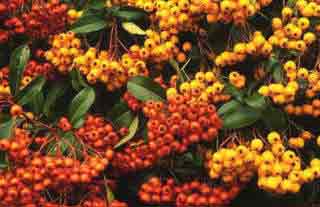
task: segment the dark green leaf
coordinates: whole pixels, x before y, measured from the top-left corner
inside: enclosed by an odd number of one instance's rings
[[[16,123],[16,122],[15,118],[11,117],[7,120],[5,120],[1,123],[0,124],[0,139],[4,139],[9,138],[12,136],[13,129]]]
[[[71,78],[71,82],[72,86],[75,90],[80,91],[82,88],[89,87],[89,86],[85,81],[83,77],[80,73],[79,70],[73,69],[70,73]]]
[[[120,102],[114,106],[108,114],[108,116],[112,121],[117,128],[125,127],[128,128],[134,118],[134,116],[133,114],[125,102],[122,101]]]
[[[46,81],[46,80],[43,76],[39,76],[36,78],[21,91],[18,94],[16,98],[17,103],[21,105],[24,105],[30,103],[33,99],[36,96],[40,93]]]
[[[127,86],[129,92],[139,100],[142,101],[154,100],[155,101],[164,101],[165,99],[165,91],[160,85],[156,83],[151,79],[147,77],[138,76],[133,78],[128,81]]]
[[[105,6],[105,1],[103,0],[90,0],[87,5],[87,8],[90,9],[100,10],[104,8]]]
[[[275,81],[278,82],[282,82],[283,80],[283,75],[282,66],[279,61],[276,57],[272,57],[267,61],[266,66],[266,71],[272,73],[272,75]]]
[[[116,144],[114,148],[118,148],[123,145],[130,141],[130,140],[135,137],[134,136],[136,133],[138,129],[139,123],[139,118],[137,115],[133,120],[129,127],[129,133],[124,137]]]
[[[86,119],[82,118],[80,119],[75,123],[73,125],[74,128],[77,129],[81,127],[82,127],[83,123],[84,125],[85,120]]]
[[[60,82],[56,83],[49,89],[48,94],[44,103],[43,110],[44,114],[48,117],[49,117],[55,104],[60,97],[66,92],[67,86],[64,82]]]
[[[243,101],[244,93],[244,92],[240,90],[231,84],[227,82],[225,82],[225,89],[224,87],[225,92],[229,94],[235,98],[237,100],[241,102]]]
[[[107,21],[103,18],[97,15],[88,15],[81,17],[73,26],[72,24],[71,31],[78,34],[83,34],[98,31],[103,29],[106,28],[107,24]]]
[[[9,167],[9,163],[7,155],[7,152],[3,151],[0,151],[0,169],[5,169]]]
[[[146,15],[145,11],[136,8],[130,7],[124,7],[118,8],[120,7],[115,7],[110,9],[113,16],[118,18],[122,21],[136,21],[142,19],[146,17]]]
[[[77,95],[72,101],[69,107],[68,113],[68,117],[71,124],[73,125],[79,121],[80,118],[81,120],[88,111],[94,102],[95,98],[95,91],[90,87],[89,87],[80,91]]]
[[[42,92],[40,91],[39,93],[32,98],[29,105],[31,106],[33,112],[39,115],[40,114],[42,113],[44,104],[44,96]]]
[[[9,69],[10,67],[9,79],[9,83],[11,92],[14,96],[18,93],[23,73],[24,70],[30,57],[30,50],[28,46],[29,45],[22,45],[14,50],[10,58],[10,62]]]
[[[228,102],[223,105],[219,108],[218,113],[220,116],[225,115],[231,113],[235,111],[240,107],[241,107],[241,103],[235,100],[232,100]]]
[[[283,130],[287,127],[288,123],[287,124],[286,114],[281,110],[270,105],[265,109],[265,110],[262,115],[262,119],[265,125],[271,130]]]
[[[223,128],[226,129],[237,129],[249,126],[253,124],[261,118],[261,113],[253,108],[248,106],[241,106],[235,111],[231,113],[229,113],[222,117],[223,121]]]
[[[260,110],[264,110],[268,105],[266,101],[265,97],[257,93],[254,93],[254,94],[246,98],[245,99],[245,103],[253,108]]]

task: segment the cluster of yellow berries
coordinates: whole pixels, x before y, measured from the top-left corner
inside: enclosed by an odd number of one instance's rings
[[[299,0],[296,2],[296,6],[299,12],[302,16],[309,17],[320,17],[320,2],[316,0]]]
[[[221,148],[216,152],[207,154],[209,160],[208,164],[209,172],[209,176],[213,179],[217,179],[221,178],[223,182],[228,184],[239,183],[246,183],[250,181],[256,173],[255,172],[255,158],[257,155],[256,149],[260,148],[261,144],[263,148],[263,143],[258,143],[255,139],[253,142],[254,148],[245,146],[247,145],[242,145],[234,146],[230,148]]]
[[[69,9],[67,15],[68,13],[68,22],[71,24],[75,22],[83,15],[83,11],[78,11],[74,9]]]
[[[291,50],[295,50],[300,52],[304,52],[308,46],[315,42],[317,36],[312,32],[307,30],[310,29],[311,25],[310,21],[307,17],[291,18],[292,13],[291,8],[285,7],[282,11],[283,18],[273,18],[272,21],[273,35],[270,36],[268,40],[272,45]],[[286,19],[290,17],[290,21],[285,25]],[[283,11],[289,11],[290,15]]]
[[[232,183],[244,183],[249,182],[256,174],[258,178],[257,184],[259,188],[272,193],[277,194],[298,193],[300,190],[303,184],[311,182],[315,179],[320,178],[320,159],[315,159],[311,160],[310,165],[303,168],[301,159],[297,156],[295,152],[286,148],[279,133],[272,131],[267,136],[267,144],[262,139],[254,138],[250,143],[238,145],[234,144],[227,148],[223,148],[214,153],[209,151],[205,157],[210,161],[206,164],[209,170],[209,174],[212,179],[222,179],[222,181],[229,184]],[[298,142],[311,140],[313,136],[310,132],[304,131],[298,137],[288,139]],[[295,144],[294,149],[301,145],[302,144]],[[320,136],[319,139],[318,137],[320,145]]]
[[[231,96],[224,93],[224,84],[220,81],[217,79],[217,75],[213,71],[210,71],[206,72],[198,72],[195,74],[195,78],[191,81],[185,82],[180,85],[178,91],[177,89],[172,87],[167,89],[167,95],[168,97],[173,96],[177,94],[181,94],[183,95],[192,97],[192,99],[198,100],[210,103],[215,103],[224,102],[228,101],[231,97]]]
[[[268,150],[263,151],[257,159],[256,163],[258,163],[258,186],[263,189],[270,192],[278,194],[295,193],[299,192],[303,184],[311,182],[315,179],[320,178],[320,163],[315,159],[311,161],[311,166],[304,169],[302,169],[302,164],[301,160],[294,151],[286,149],[283,144],[281,137],[277,132],[270,132],[267,137],[270,147]]]
[[[51,46],[51,47],[45,54],[45,58],[55,66],[61,73],[66,73],[73,69],[72,68],[74,58],[79,56],[83,54],[83,50],[81,50],[81,40],[75,36],[76,35],[72,32],[66,32],[68,33],[63,33],[56,35],[54,35],[52,39],[49,42]]]
[[[223,52],[215,58],[215,64],[220,67],[222,67],[230,65],[234,65],[241,62],[245,60],[248,55],[257,56],[262,56],[266,57],[270,55],[272,51],[272,45],[268,42],[260,31],[255,31],[252,38],[248,43],[243,42],[239,43],[238,43],[234,46],[233,51],[225,51]]]
[[[211,23],[219,21],[221,22],[228,23],[233,22],[238,25],[243,25],[249,17],[250,17],[257,13],[260,9],[269,5],[272,1],[273,0],[259,0],[255,1],[245,0],[228,0],[216,1],[210,0],[212,1],[204,1],[205,13],[207,13],[207,20],[210,24]]]
[[[235,87],[240,89],[244,87],[246,82],[246,77],[235,71],[229,73],[229,81],[234,87],[235,85]]]
[[[279,104],[283,104],[292,102],[295,98],[295,96],[299,88],[299,86],[297,82],[296,81],[292,81],[285,85],[284,85],[280,83],[273,83],[269,85],[264,85],[259,88],[258,93],[259,93],[264,96],[269,97],[271,98],[274,103]]]
[[[90,47],[84,54],[79,56],[74,59],[74,66],[80,70],[81,74],[85,75],[87,80],[91,85],[99,81],[105,84],[107,88],[107,90],[112,91],[123,86],[126,82],[129,77],[140,75],[144,75],[148,73],[145,62],[131,58],[128,54],[124,54],[121,58],[121,60],[113,60],[111,56],[107,51],[103,50],[98,52],[96,48]]]
[[[299,136],[295,137],[290,137],[288,140],[289,147],[296,149],[300,149],[304,148],[306,142],[308,142],[313,138],[314,138],[313,134],[308,131],[304,131],[300,133]]]
[[[311,103],[307,103],[302,105],[299,105],[289,104],[285,106],[285,110],[289,115],[302,116],[311,116],[315,117],[315,118],[320,116],[320,100],[318,99],[313,99]]]

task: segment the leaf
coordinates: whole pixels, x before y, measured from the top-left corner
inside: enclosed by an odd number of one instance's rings
[[[147,17],[146,12],[143,10],[131,7],[120,7],[122,8],[116,7],[112,7],[114,8],[110,8],[110,9],[112,16],[119,18],[122,21],[127,21],[131,22],[132,21],[136,21]]]
[[[266,71],[272,73],[272,75],[273,77],[276,82],[282,82],[283,80],[283,74],[282,67],[279,61],[276,57],[272,57],[267,61],[266,66]]]
[[[70,73],[71,78],[71,82],[72,86],[75,90],[79,91],[83,88],[85,87],[89,87],[89,86],[85,81],[82,75],[81,75],[79,70],[73,69]]]
[[[108,184],[105,177],[104,178],[104,182],[107,195],[105,196],[107,196],[107,200],[108,206],[115,200],[115,198],[114,194],[108,185]]]
[[[76,23],[71,26],[71,31],[77,34],[84,34],[101,30],[107,27],[107,21],[103,18],[97,15],[87,15],[82,17],[81,17]]]
[[[87,6],[88,9],[92,9],[99,10],[104,8],[105,6],[105,1],[103,0],[90,0],[87,5]]]
[[[9,163],[7,155],[7,152],[3,151],[0,151],[0,169],[5,169],[9,167]]]
[[[50,116],[51,112],[54,107],[55,104],[59,98],[63,96],[67,89],[67,85],[65,83],[61,82],[57,82],[49,89],[48,94],[44,103],[43,109],[43,113],[48,117]]]
[[[24,70],[30,57],[30,48],[26,45],[21,45],[21,46],[15,49],[12,54],[10,58],[10,62],[9,69],[10,69],[9,74],[9,84],[11,92],[14,96],[18,93],[20,85],[20,84]]]
[[[281,65],[280,65],[276,67],[275,67],[272,74],[273,78],[276,82],[282,82],[283,80],[283,71]]]
[[[227,103],[226,103],[219,108],[218,112],[217,112],[220,116],[225,115],[229,113],[231,113],[235,111],[240,107],[241,107],[241,103],[235,100],[232,100]]]
[[[248,106],[241,106],[235,111],[231,113],[229,113],[222,117],[223,121],[223,128],[226,129],[237,129],[249,126],[253,124],[261,118],[261,113],[253,108]]]
[[[46,80],[43,76],[39,76],[36,78],[21,91],[17,94],[16,99],[17,103],[20,105],[24,105],[30,103],[33,99],[36,96],[40,93],[46,81]]]
[[[114,106],[108,114],[108,115],[116,127],[119,129],[123,127],[124,127],[128,128],[132,122],[132,121],[134,118],[134,116],[130,109],[126,103],[122,101],[119,102],[119,103]]]
[[[139,76],[132,78],[128,81],[127,86],[129,92],[140,101],[146,101],[150,100],[159,101],[165,101],[165,91],[160,85],[156,83],[151,79],[147,77]]]
[[[265,109],[265,110],[262,115],[262,120],[268,129],[273,130],[283,130],[288,126],[287,122],[286,115],[283,111],[270,105]]]
[[[229,94],[239,101],[241,102],[243,101],[244,93],[245,92],[241,91],[237,88],[231,84],[227,82],[225,82],[225,89],[224,87],[225,92]]]
[[[80,128],[81,126],[82,128],[83,123],[84,125],[85,120],[86,119],[82,118],[80,119],[76,122],[73,124],[73,127],[76,129]]]
[[[139,35],[146,35],[146,31],[145,31],[139,27],[139,26],[132,22],[123,22],[122,25],[123,29],[130,33],[130,34]]]
[[[246,98],[245,99],[245,103],[251,107],[259,110],[264,110],[268,105],[266,101],[265,97],[257,93],[254,93],[254,94]]]
[[[94,102],[95,98],[95,91],[90,87],[89,87],[81,90],[72,101],[69,107],[68,113],[68,117],[71,124],[73,125],[81,119],[82,119],[87,112],[90,108]]]
[[[9,120],[5,120],[4,122],[0,123],[0,139],[4,139],[9,138],[12,136],[13,129],[16,123],[16,120],[12,117],[10,117]]]
[[[44,96],[42,92],[40,91],[39,93],[32,98],[29,105],[31,106],[33,112],[37,114],[41,114],[43,111],[43,106],[45,99],[44,101]]]
[[[139,118],[137,115],[133,120],[129,127],[129,133],[124,137],[116,144],[114,148],[116,149],[130,141],[134,136],[136,133],[138,129],[139,123]]]

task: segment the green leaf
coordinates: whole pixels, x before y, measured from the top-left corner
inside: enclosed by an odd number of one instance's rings
[[[49,117],[55,104],[59,98],[63,96],[67,89],[67,85],[65,83],[61,82],[57,82],[49,89],[48,94],[44,103],[43,110],[44,114],[48,117]]]
[[[43,112],[43,108],[44,104],[43,106],[45,99],[44,101],[44,96],[41,90],[39,93],[32,98],[29,105],[31,106],[33,112],[39,115],[40,114]]]
[[[245,103],[251,107],[259,110],[264,110],[268,105],[266,101],[265,97],[257,93],[254,93],[254,94],[246,98],[245,99]]]
[[[79,70],[73,69],[70,73],[71,78],[71,82],[72,86],[75,90],[80,91],[82,88],[89,87],[89,86],[84,79],[82,75],[81,75]]]
[[[117,128],[125,127],[128,128],[134,118],[134,116],[130,109],[126,103],[122,101],[119,102],[119,103],[114,106],[108,114],[108,116],[112,121]]]
[[[10,58],[10,62],[9,69],[10,67],[9,78],[9,84],[11,92],[14,96],[18,93],[23,73],[24,70],[30,57],[30,48],[26,45],[22,45],[14,50]]]
[[[6,139],[11,137],[12,135],[13,129],[16,123],[16,119],[15,119],[12,117],[10,117],[9,120],[6,120],[1,123],[0,124],[0,139]]]
[[[155,101],[165,101],[165,91],[160,85],[156,83],[151,79],[147,77],[139,76],[138,76],[129,80],[127,84],[128,91],[135,97],[139,100],[142,101],[154,100]]]
[[[77,34],[84,34],[101,30],[107,27],[107,21],[103,18],[97,15],[87,15],[82,17],[81,17],[76,23],[71,26],[71,31]]]
[[[131,7],[112,7],[114,8],[110,8],[110,9],[112,16],[119,18],[122,21],[127,21],[131,22],[132,21],[136,21],[147,17],[146,12],[143,10]]]
[[[274,68],[272,75],[274,80],[277,82],[282,82],[283,80],[283,71],[281,65],[278,65],[278,66]]]
[[[235,100],[231,100],[220,107],[217,113],[221,116],[224,115],[231,113],[235,111],[240,107],[241,107],[241,103]]]
[[[73,124],[73,127],[76,129],[80,128],[81,126],[82,128],[83,123],[84,125],[85,120],[86,119],[82,118],[80,119],[76,122]]]
[[[68,113],[68,117],[71,124],[73,125],[79,121],[80,118],[81,120],[90,108],[94,102],[95,98],[95,90],[90,87],[87,88],[85,88],[79,92],[76,96],[72,101],[69,107]]]
[[[272,73],[272,76],[276,82],[282,82],[283,80],[283,75],[282,66],[279,61],[276,57],[272,57],[267,61],[266,66],[266,71]]]
[[[229,94],[235,98],[237,100],[241,102],[243,102],[244,92],[240,90],[231,84],[227,82],[225,82],[225,89],[224,87],[225,92]]]
[[[36,96],[40,93],[46,81],[46,80],[43,76],[39,76],[36,78],[21,91],[20,91],[16,97],[16,100],[19,105],[24,105],[30,103],[33,99]]]
[[[270,130],[284,130],[288,125],[286,117],[286,114],[281,110],[270,105],[264,110],[264,111],[262,115],[262,120],[267,128]]]
[[[231,113],[229,113],[222,117],[223,121],[223,128],[226,129],[237,129],[249,126],[253,124],[261,118],[261,113],[255,109],[251,107],[247,106],[241,106],[235,111]]]
[[[123,22],[122,25],[123,29],[127,31],[128,33],[136,35],[146,35],[146,31],[145,31],[139,27],[139,26],[132,22]]]
[[[114,148],[116,149],[130,141],[130,140],[135,137],[134,136],[136,133],[138,129],[139,123],[139,118],[137,115],[132,122],[129,127],[129,133],[124,137],[116,144]]]
[[[105,6],[105,1],[103,0],[90,0],[87,5],[87,8],[90,9],[100,10],[104,8]]]
[[[8,153],[4,151],[0,151],[0,169],[5,169],[9,167],[9,162],[7,154]]]

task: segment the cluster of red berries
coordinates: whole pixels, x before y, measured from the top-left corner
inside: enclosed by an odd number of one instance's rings
[[[25,0],[0,0],[0,18],[9,14],[12,13],[25,4]]]
[[[58,34],[56,33],[62,32],[65,28],[67,24],[67,12],[68,8],[67,4],[62,3],[58,0],[52,0],[47,3],[34,3],[31,8],[31,11],[22,15],[23,22],[26,29],[26,34],[33,38],[45,38],[49,35]]]
[[[136,143],[132,143],[125,147],[123,151],[116,153],[113,162],[113,166],[122,172],[129,172],[144,169],[150,167],[155,164],[159,159],[167,156],[173,152],[181,153],[185,152],[190,145],[203,141],[212,141],[216,136],[219,130],[222,126],[222,122],[218,116],[214,106],[204,102],[192,101],[190,96],[175,95],[177,96],[168,98],[168,105],[161,102],[148,101],[143,108],[143,111],[149,119],[147,123],[148,133],[147,132],[148,143],[144,143],[143,139]]]
[[[119,200],[114,200],[109,204],[107,206],[105,199],[101,198],[98,196],[92,196],[82,203],[81,207],[128,207],[128,205],[126,203],[118,201]]]
[[[81,163],[77,160],[71,158],[61,157],[35,156],[30,161],[26,162],[26,166],[18,167],[11,171],[2,172],[0,175],[0,206],[10,206],[14,207],[29,206],[28,204],[33,204],[40,199],[42,191],[48,188],[57,190],[57,191],[65,189],[67,185],[85,183],[90,183],[94,177],[98,176],[100,172],[104,170],[108,162],[108,160],[95,157],[89,157],[85,162]]]
[[[1,139],[0,142],[0,150],[8,152],[9,157],[10,161],[19,162],[23,162],[25,159],[29,154],[29,152],[28,147],[30,143],[31,145],[32,139],[30,135],[27,131],[17,128],[14,131],[14,135],[9,139]]]
[[[147,124],[148,130],[148,134],[149,146],[159,150],[163,147],[169,147],[169,149],[181,153],[187,149],[189,145],[203,141],[212,141],[217,135],[218,131],[222,126],[222,121],[217,115],[215,106],[207,103],[196,100],[192,100],[192,97],[187,95],[180,95],[178,94],[168,98],[168,104],[164,104],[160,102],[148,101],[143,109],[144,114],[150,119]]]
[[[206,207],[227,205],[237,196],[240,191],[240,187],[236,185],[228,187],[221,187],[223,186],[213,187],[206,183],[202,183],[198,181],[193,181],[179,186],[175,184],[174,180],[170,178],[165,182],[161,182],[161,179],[157,177],[152,177],[145,183],[140,187],[139,194],[139,198],[143,203],[150,204],[155,204],[160,205],[169,204],[173,205],[175,202],[175,206],[180,207],[192,206],[197,207]]]
[[[102,154],[101,155],[109,160],[113,159],[113,147],[118,143],[119,139],[120,139],[118,134],[110,123],[106,121],[103,117],[98,116],[88,115],[82,127],[77,130],[75,134],[79,138],[87,145],[88,145],[97,152]]]
[[[4,25],[3,29],[0,29],[0,43],[4,43],[8,41],[11,37],[17,35],[26,33],[25,32],[25,27],[23,23],[20,19],[16,17],[11,17],[13,18],[4,19],[3,21],[3,25]]]
[[[151,177],[147,182],[142,184],[139,190],[138,194],[139,198],[143,203],[150,204],[158,205],[163,204],[170,204],[174,203],[176,195],[175,192],[175,181],[171,178],[166,180],[166,182],[162,183],[159,177]]]
[[[127,103],[128,107],[133,111],[139,111],[142,107],[143,106],[142,102],[141,102],[128,92],[126,92],[123,96],[123,100]]]

